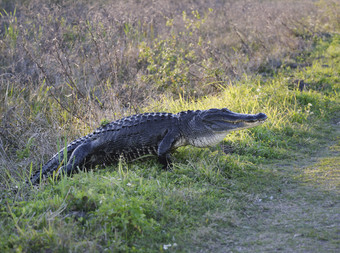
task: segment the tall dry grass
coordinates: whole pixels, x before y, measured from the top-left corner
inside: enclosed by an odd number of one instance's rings
[[[338,4],[334,1],[321,1],[317,3],[311,0],[293,1],[230,1],[166,1],[162,0],[148,1],[111,1],[35,0],[29,1],[17,0],[0,2],[0,129],[1,181],[7,181],[8,172],[21,178],[31,163],[36,164],[48,157],[64,144],[60,139],[66,136],[69,140],[95,128],[103,118],[114,119],[123,115],[140,112],[151,101],[164,96],[175,97],[179,94],[185,97],[195,98],[219,92],[221,88],[247,74],[273,74],[277,68],[294,63],[298,57],[312,46],[314,40],[339,29]]]

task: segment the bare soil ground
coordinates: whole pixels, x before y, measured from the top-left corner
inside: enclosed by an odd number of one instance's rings
[[[331,126],[335,131],[334,135],[328,137],[329,143],[327,148],[321,147],[313,156],[305,157],[298,161],[279,163],[263,166],[263,171],[278,176],[273,178],[273,182],[263,194],[253,194],[254,203],[249,204],[249,210],[245,210],[240,220],[234,220],[232,228],[217,224],[213,227],[202,227],[194,233],[195,246],[190,250],[194,252],[340,252],[340,151],[340,123]],[[229,212],[219,212],[220,220],[226,220]]]

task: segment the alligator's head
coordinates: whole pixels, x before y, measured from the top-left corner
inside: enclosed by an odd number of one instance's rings
[[[238,130],[254,127],[259,125],[263,123],[267,118],[266,114],[262,113],[254,114],[242,114],[233,112],[225,108],[221,109],[212,109],[201,111],[196,111],[196,114],[190,119],[189,124],[190,134],[188,131],[185,135],[187,136],[186,141],[193,146],[202,147],[214,145],[218,143],[224,139],[228,132]]]
[[[196,120],[201,121],[205,126],[207,128],[216,133],[220,133],[221,132],[226,133],[233,130],[238,130],[253,127],[262,124],[267,118],[266,114],[262,113],[254,114],[242,114],[233,112],[225,108],[221,109],[212,109],[200,112],[196,118]]]

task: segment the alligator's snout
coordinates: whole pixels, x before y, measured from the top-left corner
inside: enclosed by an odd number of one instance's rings
[[[256,115],[258,120],[263,121],[267,119],[267,115],[263,113],[259,113]]]
[[[242,122],[242,120],[245,122],[249,123],[256,122],[254,123],[259,122],[263,122],[267,119],[267,115],[263,113],[257,113],[259,114],[250,115],[252,114],[242,116],[242,114],[238,114],[241,116],[239,116],[239,120],[237,120]]]
[[[267,115],[263,113],[259,113],[257,114],[244,114],[244,116],[241,114],[239,114],[240,119],[239,122],[243,122],[242,121],[246,124],[250,124],[259,125],[257,124],[262,123],[267,119]],[[243,121],[242,119],[243,117]]]

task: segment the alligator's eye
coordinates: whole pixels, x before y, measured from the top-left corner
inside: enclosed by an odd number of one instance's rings
[[[226,108],[225,108],[220,109],[224,112],[232,112],[230,110]]]

